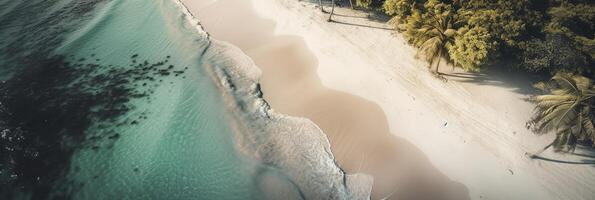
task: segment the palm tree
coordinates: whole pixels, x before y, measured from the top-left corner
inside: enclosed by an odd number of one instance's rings
[[[593,97],[595,96],[595,87],[592,80],[583,76],[564,73],[558,73],[552,78],[553,84],[539,88],[549,94],[539,95],[531,98],[536,104],[536,111],[534,116],[529,122],[531,126],[536,133],[547,133],[552,132],[556,133],[556,138],[548,145],[539,152],[534,154],[530,154],[530,158],[535,158],[536,155],[553,146],[557,151],[573,152],[578,141],[589,141],[593,144],[595,133],[595,128],[594,124],[595,116],[595,101]]]
[[[459,22],[455,20],[455,15],[450,11],[446,11],[446,12],[432,16],[430,20],[422,20],[423,24],[417,32],[419,38],[414,40],[414,45],[420,47],[419,53],[424,55],[424,56],[429,63],[431,70],[434,61],[437,61],[435,73],[440,74],[439,69],[441,59],[444,58],[448,61],[450,60],[447,48],[454,43],[454,38],[457,32],[455,25]]]

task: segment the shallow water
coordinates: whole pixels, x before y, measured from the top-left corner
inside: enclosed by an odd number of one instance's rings
[[[3,3],[2,20],[11,23],[2,28],[2,35],[9,40],[3,42],[3,103],[10,114],[3,115],[3,137],[2,146],[14,148],[3,153],[2,174],[2,186],[2,195],[9,199],[18,197],[47,198],[47,197],[85,199],[131,198],[135,199],[158,198],[185,199],[194,197],[228,199],[248,199],[256,196],[251,176],[259,164],[237,154],[234,148],[231,131],[219,93],[210,79],[199,65],[200,54],[206,48],[207,40],[194,34],[184,21],[179,8],[169,1],[115,1],[107,1],[13,2]],[[18,130],[22,130],[22,141],[16,141]],[[41,172],[31,165],[44,166]]]
[[[0,199],[240,199],[256,199],[271,198],[300,199],[306,197],[345,199],[356,193],[358,183],[370,183],[359,177],[348,177],[336,166],[327,141],[318,127],[308,120],[279,115],[273,112],[261,97],[257,82],[259,73],[240,51],[211,39],[177,1],[165,0],[150,1],[138,0],[123,0],[35,1],[0,3],[0,80]]]

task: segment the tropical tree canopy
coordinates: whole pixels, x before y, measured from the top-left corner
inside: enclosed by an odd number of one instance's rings
[[[470,29],[466,28],[461,29],[455,38],[454,43],[449,50],[450,57],[455,64],[462,67],[465,71],[479,71],[480,67],[487,63],[491,53],[495,53],[498,44],[484,27],[477,26]]]
[[[373,0],[356,0],[356,5],[359,6],[366,8],[368,8],[373,2]]]
[[[561,2],[558,6],[550,8],[547,12],[551,19],[545,28],[545,31],[549,33],[556,33],[565,35],[573,41],[573,43],[578,49],[587,54],[592,58],[595,58],[595,3],[591,1],[591,4],[573,4],[566,2]]]
[[[397,20],[399,22],[397,23],[402,23],[405,19],[413,13],[413,9],[416,4],[416,0],[386,0],[383,5],[383,8],[386,14],[393,16],[394,16],[393,20]]]
[[[385,1],[386,0],[352,0],[350,1],[354,1],[356,5],[365,8],[377,8],[382,6]]]
[[[479,26],[485,29],[496,38],[505,45],[515,47],[520,44],[518,44],[528,32],[527,32],[530,28],[538,26],[542,21],[541,16],[536,10],[530,9],[533,5],[530,0],[516,0],[512,1],[508,0],[476,0],[472,1],[461,1],[461,8],[459,12],[466,20],[470,26]]]
[[[556,137],[552,144],[556,151],[574,151],[577,142],[589,142],[593,145],[595,130],[594,122],[595,118],[595,101],[593,97],[595,94],[595,88],[592,80],[583,76],[564,73],[558,73],[552,79],[553,81],[550,85],[544,84],[540,87],[546,94],[536,96],[531,99],[536,103],[536,111],[534,116],[531,120],[533,130],[539,133],[555,133]]]
[[[561,34],[548,34],[544,40],[540,39],[535,39],[528,42],[527,47],[523,54],[522,66],[528,71],[533,72],[555,72],[560,71],[584,73],[589,68],[579,68],[575,66],[587,66],[587,56],[585,55],[572,44],[572,40],[566,36]]]
[[[436,71],[437,73],[441,58],[445,58],[449,61],[448,53],[449,49],[453,45],[455,36],[457,33],[457,27],[459,23],[457,21],[456,16],[450,5],[443,4],[436,0],[430,0],[425,3],[426,13],[420,16],[425,20],[421,20],[420,28],[413,32],[414,35],[410,35],[411,38],[418,38],[414,40],[414,45],[419,47],[420,49],[419,53],[423,55],[426,60],[430,63],[430,67],[437,59]]]
[[[454,39],[456,50],[449,50],[451,61],[457,65],[467,70],[476,71],[485,66],[490,60],[494,60],[503,55],[508,59],[514,59],[522,69],[531,72],[539,71],[554,74],[560,70],[568,70],[593,73],[595,61],[595,1],[589,0],[550,0],[546,1],[530,0],[475,0],[471,1],[451,0],[385,0],[382,7],[385,13],[394,17],[388,22],[399,31],[403,32],[405,36],[414,46],[419,47],[418,40],[426,41],[419,32],[421,25],[430,23],[440,12],[435,12],[436,9],[448,8],[456,18],[468,31],[464,35],[458,34]],[[549,57],[556,54],[547,51],[551,42],[558,42],[547,37],[551,35],[563,35],[570,40],[563,52],[568,59],[573,54],[580,60],[576,62],[570,62],[565,66],[547,66],[548,63],[556,63]],[[541,59],[537,53],[546,52]],[[587,62],[581,61],[583,56]]]

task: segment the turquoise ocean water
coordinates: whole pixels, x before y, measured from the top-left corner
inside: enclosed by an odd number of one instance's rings
[[[267,104],[260,97],[256,79],[243,78],[257,76],[257,72],[243,72],[235,68],[246,63],[227,59],[227,46],[209,38],[178,2],[170,0],[60,0],[52,1],[0,1],[0,115],[0,199],[258,199],[283,197],[291,200],[312,197],[339,199],[348,198],[353,191],[349,190],[351,180],[335,165],[326,140],[315,125],[306,120],[298,121],[298,128],[293,128],[295,119],[269,112]],[[313,132],[303,137],[300,144],[291,134],[305,131]]]

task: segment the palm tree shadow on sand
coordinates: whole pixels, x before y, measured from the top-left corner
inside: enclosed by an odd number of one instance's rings
[[[382,109],[376,104],[363,98],[324,87],[317,75],[318,60],[301,37],[288,35],[274,35],[275,22],[259,17],[252,9],[251,2],[242,0],[222,0],[209,5],[206,9],[195,8],[206,30],[216,39],[229,42],[239,47],[254,60],[256,64],[263,72],[261,82],[264,97],[274,109],[281,113],[308,118],[320,126],[330,140],[332,151],[339,165],[348,173],[364,173],[374,175],[373,200],[382,198],[419,200],[430,199],[447,199],[460,200],[469,199],[467,188],[461,184],[450,180],[433,166],[422,152],[410,143],[390,133],[386,117]],[[230,10],[233,14],[214,13],[220,10]]]
[[[470,83],[479,86],[493,86],[510,89],[517,94],[528,95],[532,95],[538,92],[532,85],[536,83],[549,80],[552,76],[547,73],[526,72],[515,66],[518,65],[515,61],[509,58],[501,58],[503,59],[485,66],[478,72],[469,72],[465,71],[459,67],[453,67],[452,63],[442,67],[443,71],[440,75],[447,79],[450,81],[465,83]]]
[[[577,145],[575,151],[571,152],[563,153],[554,153],[554,155],[543,155],[542,153],[552,145],[550,144],[540,151],[535,153],[531,153],[527,152],[525,155],[531,159],[562,164],[579,165],[590,165],[591,167],[595,167],[595,151],[587,144],[581,144]],[[556,158],[562,156],[560,155],[564,155],[564,158]]]

